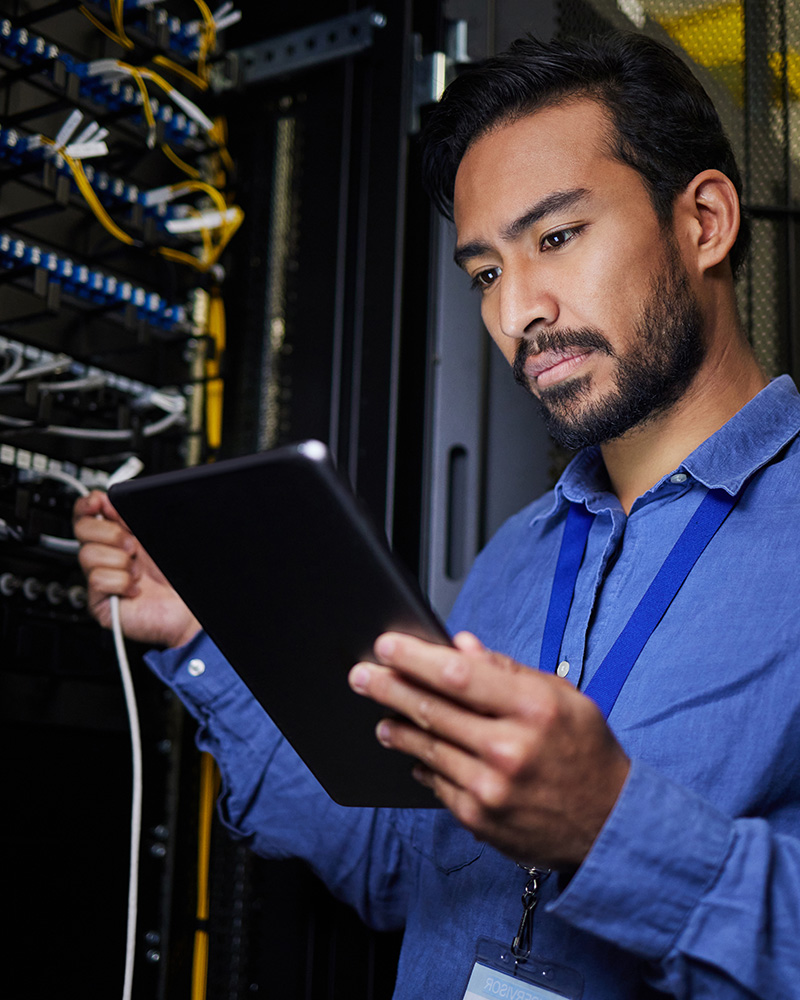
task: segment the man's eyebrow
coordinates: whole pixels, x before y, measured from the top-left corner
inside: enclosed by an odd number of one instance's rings
[[[455,262],[459,267],[464,268],[468,260],[490,253],[492,250],[492,246],[486,242],[478,241],[471,242],[459,245],[455,249],[453,258]]]
[[[554,192],[546,196],[536,203],[522,215],[506,226],[500,235],[503,240],[514,241],[534,225],[549,215],[571,208],[589,195],[589,190],[585,188],[577,188],[564,191]],[[477,240],[456,246],[453,259],[458,266],[463,268],[470,259],[491,253],[494,248],[489,242]]]
[[[543,218],[547,216],[573,207],[589,195],[589,190],[585,188],[577,188],[565,191],[555,192],[543,198],[522,215],[505,227],[501,235],[504,240],[512,241],[520,236]]]

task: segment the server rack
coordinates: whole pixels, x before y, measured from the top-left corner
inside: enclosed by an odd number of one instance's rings
[[[134,459],[151,473],[212,459],[220,447],[221,362],[224,345],[222,254],[241,222],[223,119],[209,82],[224,27],[238,16],[231,6],[214,17],[203,4],[176,4],[167,9],[116,1],[83,4],[10,1],[0,6],[0,614],[2,621],[2,734],[11,796],[3,827],[3,886],[13,917],[5,937],[4,996],[33,997],[65,994],[122,995],[126,968],[139,996],[166,996],[191,980],[191,953],[182,954],[182,928],[196,929],[196,877],[181,859],[197,855],[196,803],[201,773],[182,711],[141,666],[141,650],[128,646],[129,674],[118,664],[111,638],[91,620],[71,532],[71,509],[78,493],[107,486],[111,474]],[[130,906],[136,905],[135,966],[126,957]],[[140,822],[136,819],[140,771],[144,778]],[[131,856],[138,862],[138,878],[130,880]]]
[[[362,496],[415,564],[419,559],[423,406],[404,390],[419,383],[424,360],[428,211],[418,191],[407,193],[408,156],[428,70],[418,39],[433,36],[439,10],[396,0],[379,11],[328,2],[280,12],[245,3],[240,26],[230,3],[212,12],[199,0],[148,6],[132,0],[86,3],[16,0],[0,10],[3,187],[0,199],[0,350],[0,423],[4,638],[9,654],[2,669],[5,750],[12,761],[13,820],[4,831],[6,889],[18,915],[9,947],[8,996],[30,997],[80,989],[105,995],[122,989],[131,790],[129,727],[111,639],[90,620],[68,525],[76,492],[103,486],[122,461],[135,455],[153,472],[315,435],[329,442]],[[296,996],[389,995],[397,941],[371,936],[297,866],[259,862],[221,833],[212,815],[215,772],[192,748],[193,725],[140,664],[142,650],[129,648],[140,718],[144,779],[133,988],[135,996],[247,996],[270,980],[277,957]],[[405,302],[401,286],[408,232],[417,226],[421,279],[416,296]]]

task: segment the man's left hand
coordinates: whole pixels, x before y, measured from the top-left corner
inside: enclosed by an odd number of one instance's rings
[[[627,777],[629,762],[595,704],[563,679],[531,669],[484,647],[476,637],[463,631],[454,638],[455,649],[392,632],[380,637],[374,648],[381,665],[360,662],[349,674],[352,688],[403,717],[382,719],[377,736],[383,745],[412,755],[420,761],[414,773],[473,834],[523,864],[571,870],[582,862],[612,809]]]

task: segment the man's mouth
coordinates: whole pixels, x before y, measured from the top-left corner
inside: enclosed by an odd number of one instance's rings
[[[576,348],[561,350],[547,350],[530,356],[525,360],[524,369],[527,376],[539,389],[544,389],[568,378],[578,370],[589,355],[593,353],[593,349]]]

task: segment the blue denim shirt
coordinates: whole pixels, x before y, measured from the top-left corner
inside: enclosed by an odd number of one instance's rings
[[[633,763],[628,782],[586,860],[571,878],[549,878],[534,921],[533,952],[582,973],[585,1000],[625,1000],[657,995],[778,1000],[800,997],[800,515],[800,398],[790,379],[776,379],[676,469],[636,501],[627,517],[609,488],[599,453],[590,449],[575,457],[554,490],[508,521],[478,558],[448,623],[453,630],[469,628],[490,646],[536,667],[555,564],[569,501],[584,503],[595,514],[559,657],[571,664],[566,680],[584,689],[708,489],[721,487],[733,493],[752,474],[743,498],[700,558],[641,654],[608,720]],[[444,811],[351,809],[331,802],[209,640],[202,634],[181,650],[150,654],[150,666],[172,686],[200,722],[199,744],[216,756],[225,783],[220,812],[231,830],[264,856],[303,856],[339,897],[349,901],[375,927],[406,928],[395,996],[400,1000],[429,996],[461,1000],[481,937],[509,943],[519,922],[525,875],[514,863],[476,840]]]

